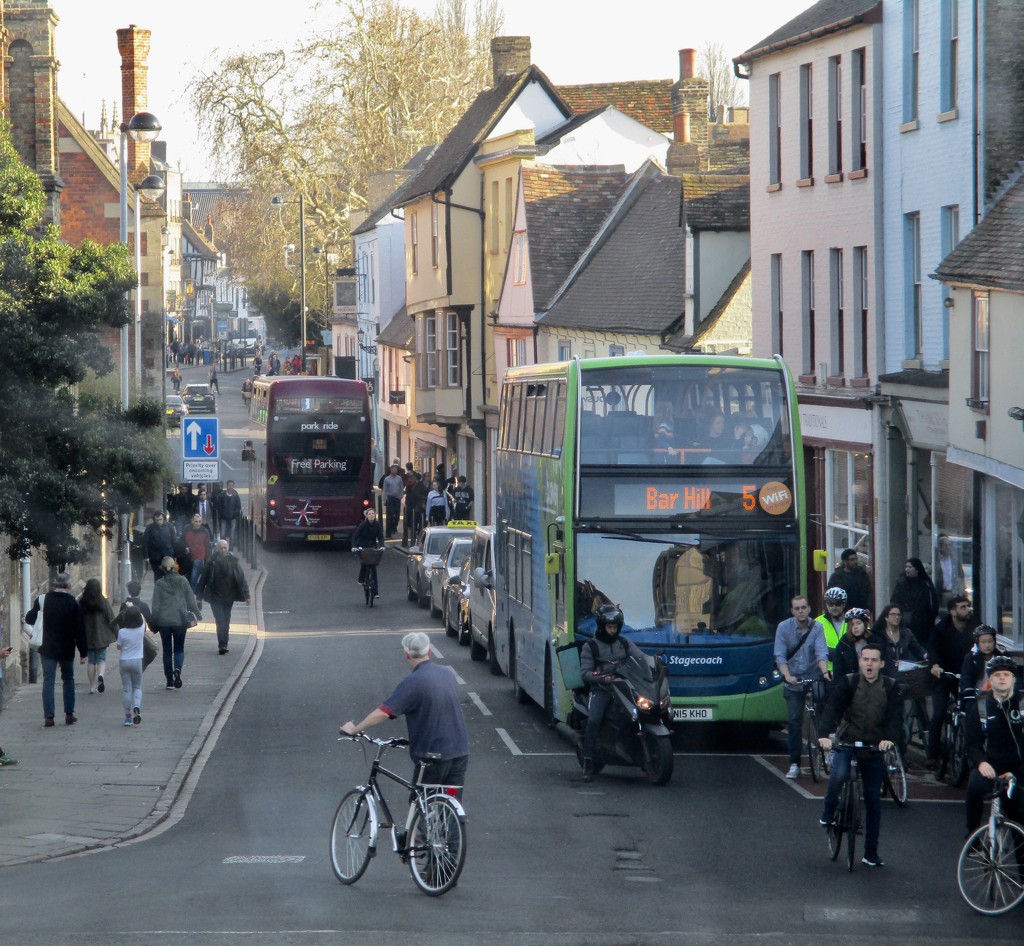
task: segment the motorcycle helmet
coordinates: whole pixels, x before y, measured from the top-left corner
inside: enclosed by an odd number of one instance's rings
[[[864,622],[865,626],[870,629],[871,620],[871,616],[870,612],[862,608],[853,608],[845,612],[844,617],[844,621],[848,622],[852,619],[859,619]]]
[[[986,665],[986,672],[989,676],[998,671],[1008,671],[1015,674],[1017,669],[1013,658],[1003,655],[998,655],[991,658]]]
[[[989,635],[996,639],[997,635],[997,631],[991,626],[984,624],[979,624],[973,631],[973,636],[976,641],[983,636]]]
[[[615,625],[621,632],[624,622],[624,618],[620,609],[613,604],[608,603],[600,606],[596,613],[596,619],[599,626],[611,624]]]
[[[824,595],[824,600],[827,602],[846,602],[848,597],[847,593],[843,588],[836,586],[827,589]]]

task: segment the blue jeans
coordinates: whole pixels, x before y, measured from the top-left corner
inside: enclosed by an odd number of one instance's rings
[[[199,579],[201,576],[206,563],[205,560],[194,560],[192,564],[190,582],[193,590],[195,593]]]
[[[42,698],[45,718],[52,719],[55,714],[55,684],[57,667],[60,667],[63,690],[63,702],[65,715],[74,714],[75,705],[74,658],[60,661],[45,656],[41,656],[43,675]]]
[[[184,645],[187,628],[179,626],[159,626],[158,630],[161,637],[163,648],[163,665],[167,684],[173,684],[173,671],[182,669],[184,661]]]
[[[802,740],[802,726],[805,698],[803,690],[795,690],[785,687],[784,694],[787,710],[787,727],[789,758],[790,764],[800,765]]]
[[[881,813],[881,792],[886,772],[884,756],[880,754],[863,755],[859,760],[866,820],[865,829],[865,856],[872,859],[877,858]],[[835,750],[822,816],[823,820],[830,821],[835,813],[840,787],[849,775],[853,750]]]

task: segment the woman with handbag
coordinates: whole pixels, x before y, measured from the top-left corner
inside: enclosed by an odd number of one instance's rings
[[[87,673],[91,694],[103,693],[105,689],[106,655],[107,648],[116,641],[115,615],[109,602],[103,594],[100,580],[92,577],[86,583],[79,600],[85,619],[87,644]]]
[[[173,557],[167,556],[161,561],[162,578],[154,583],[152,610],[154,623],[161,636],[163,648],[163,662],[167,689],[179,689],[182,685],[181,676],[184,660],[184,645],[187,628],[197,623],[199,610],[190,582],[179,573],[177,563]]]

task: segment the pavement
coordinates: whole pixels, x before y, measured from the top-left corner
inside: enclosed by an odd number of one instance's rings
[[[250,589],[250,603],[238,602],[233,607],[228,654],[219,656],[210,606],[204,603],[201,623],[187,632],[181,690],[166,690],[160,654],[143,674],[142,725],[124,727],[122,691],[115,647],[109,648],[105,693],[90,695],[85,666],[75,662],[76,725],[64,724],[60,677],[56,680],[56,726],[44,730],[40,683],[22,684],[9,699],[0,715],[0,744],[19,764],[0,767],[0,867],[44,861],[118,846],[165,830],[181,819],[204,765],[235,702],[253,670],[262,649],[262,588],[266,570],[251,568],[240,558]],[[145,574],[142,598],[151,601],[153,576]]]

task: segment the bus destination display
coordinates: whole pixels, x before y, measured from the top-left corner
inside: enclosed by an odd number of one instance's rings
[[[737,479],[711,480],[663,480],[659,478],[655,483],[636,480],[614,483],[613,506],[614,516],[645,517],[661,515],[671,517],[706,514],[745,515],[755,514],[782,515],[790,511],[793,505],[792,489],[786,484],[776,480]]]

